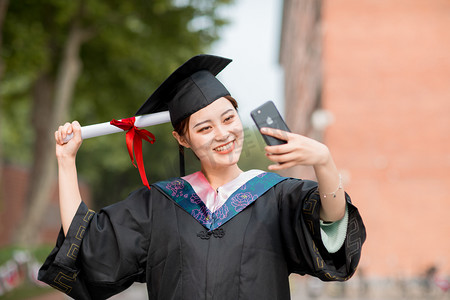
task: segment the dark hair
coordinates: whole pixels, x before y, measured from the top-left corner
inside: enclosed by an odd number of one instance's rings
[[[190,116],[189,116],[178,123],[174,125],[174,131],[175,131],[181,136],[185,135],[188,130],[189,126]],[[237,102],[234,98],[229,95],[223,97],[227,99],[228,99],[236,110],[237,110],[238,106]]]

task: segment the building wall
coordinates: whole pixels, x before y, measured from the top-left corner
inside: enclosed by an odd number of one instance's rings
[[[326,0],[322,6],[322,56],[323,72],[322,107],[331,113],[334,121],[325,131],[324,140],[331,150],[337,165],[344,177],[346,189],[359,209],[366,224],[368,237],[363,249],[361,265],[371,276],[415,276],[423,272],[429,265],[436,265],[441,273],[450,274],[450,100],[450,2],[446,0]],[[290,102],[303,101],[303,99],[286,99],[286,109]],[[294,58],[285,58],[284,67],[289,66],[286,61]],[[289,81],[296,79],[284,78]]]

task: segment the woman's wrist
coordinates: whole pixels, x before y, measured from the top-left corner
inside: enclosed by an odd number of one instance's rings
[[[331,156],[330,156],[326,163],[322,164],[318,164],[313,166],[318,183],[321,188],[321,194],[331,193],[335,191],[336,187],[342,187],[342,180],[340,176],[339,172]]]
[[[57,156],[57,161],[59,166],[62,167],[69,167],[75,166],[76,157],[75,156],[65,155],[60,155],[62,156]]]
[[[327,163],[315,165],[314,168],[318,182],[319,191],[322,203],[321,212],[321,220],[333,222],[341,219],[345,213],[345,196],[343,186],[342,179],[332,158],[331,155]]]
[[[336,169],[332,158],[329,149],[325,146],[326,147],[322,156],[318,161],[317,163],[313,165],[316,174],[318,173],[329,172],[335,169]]]

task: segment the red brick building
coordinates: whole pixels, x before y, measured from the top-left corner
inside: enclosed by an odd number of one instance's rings
[[[442,274],[450,275],[450,31],[450,2],[446,0],[330,0],[326,1],[306,0],[285,0],[280,59],[285,72],[286,119],[292,130],[321,139],[328,145],[345,180],[345,187],[360,210],[366,225],[368,237],[363,249],[362,265],[371,276],[415,276],[423,272],[429,265],[436,265]],[[294,171],[296,176],[307,177],[312,173],[299,169]],[[311,122],[318,116],[321,122]]]

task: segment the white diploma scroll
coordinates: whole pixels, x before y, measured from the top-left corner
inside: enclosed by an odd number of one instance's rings
[[[114,133],[123,132],[121,128],[110,124],[109,122],[102,123],[84,126],[81,127],[81,136],[83,140],[89,138],[101,136],[110,134]],[[170,122],[170,115],[168,110],[161,112],[143,115],[135,117],[135,126],[139,128],[151,126],[165,123]],[[67,143],[73,136],[73,134],[69,134],[63,141]]]

